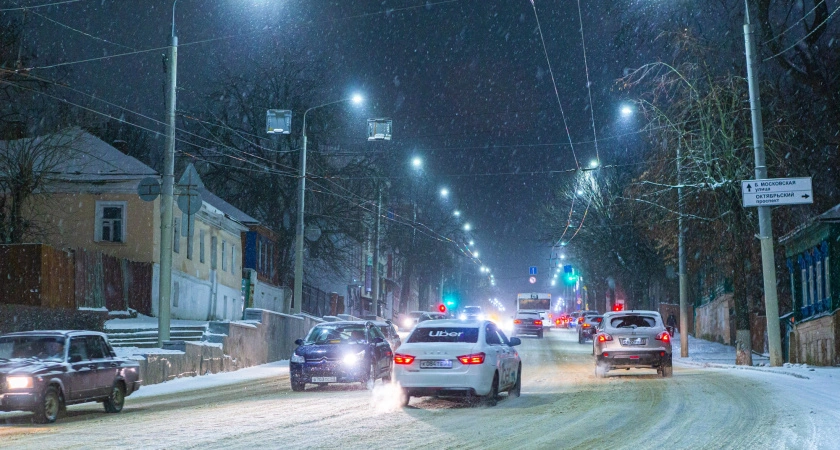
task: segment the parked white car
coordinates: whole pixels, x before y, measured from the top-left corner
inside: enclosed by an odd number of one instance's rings
[[[519,338],[509,338],[491,321],[434,320],[419,323],[394,356],[394,379],[401,387],[403,407],[408,404],[412,396],[479,397],[490,406],[495,405],[499,392],[507,391],[511,397],[518,397],[521,389],[521,359],[514,347],[522,343]]]

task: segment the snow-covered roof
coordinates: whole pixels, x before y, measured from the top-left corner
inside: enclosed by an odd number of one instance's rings
[[[0,148],[15,147],[21,150],[30,149],[39,160],[38,166],[51,172],[53,178],[68,181],[78,182],[138,180],[159,175],[155,170],[131,156],[127,155],[93,135],[76,126],[54,134],[12,141],[0,141]]]
[[[215,208],[227,216],[245,225],[254,225],[259,223],[259,221],[225,201],[208,190],[202,187],[199,190],[202,200]]]

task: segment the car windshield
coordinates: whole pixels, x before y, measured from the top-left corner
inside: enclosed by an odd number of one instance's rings
[[[467,314],[480,314],[482,309],[478,306],[468,306],[464,308],[464,313]]]
[[[470,327],[425,327],[416,329],[409,337],[408,343],[435,342],[458,343],[476,343],[478,340],[479,329]]]
[[[320,325],[313,328],[305,339],[306,344],[326,345],[331,344],[345,344],[366,343],[365,325],[353,325]]]
[[[64,356],[65,340],[63,337],[51,336],[7,336],[0,338],[0,359],[33,358],[48,361],[64,361]]]
[[[640,316],[634,315],[632,316],[617,316],[610,319],[610,326],[613,328],[643,328],[654,327],[656,324],[656,319],[651,316]]]

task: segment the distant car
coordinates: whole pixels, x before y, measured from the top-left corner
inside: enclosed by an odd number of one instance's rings
[[[419,318],[427,311],[411,311],[401,315],[397,324],[400,330],[409,331],[414,328],[418,322]]]
[[[584,320],[578,328],[578,342],[583,345],[587,340],[591,340],[593,338],[596,329],[603,319],[603,315],[588,315],[584,316]]]
[[[458,318],[462,320],[485,320],[485,315],[484,315],[480,306],[465,306],[459,315]]]
[[[389,320],[384,321],[373,321],[374,325],[379,328],[386,340],[389,344],[392,351],[397,349],[401,344],[401,339],[398,333],[394,324]]]
[[[555,327],[558,328],[568,328],[569,326],[569,319],[570,321],[569,315],[565,314],[560,315],[554,319]]]
[[[372,321],[345,321],[322,323],[312,328],[305,339],[296,339],[297,348],[289,360],[292,391],[303,391],[306,384],[326,385],[332,383],[345,383],[362,382],[369,390],[373,388],[376,379],[381,379],[385,382],[390,382],[393,351],[385,337],[377,326]]]
[[[414,330],[394,357],[394,381],[401,387],[401,402],[403,406],[408,404],[412,396],[468,397],[479,396],[489,405],[495,405],[499,392],[508,391],[510,397],[518,397],[521,389],[521,360],[514,347],[522,343],[518,338],[508,338],[490,321],[441,320],[421,322]]]
[[[568,328],[576,328],[578,323],[578,319],[582,316],[581,315],[579,311],[576,311],[569,314]]]
[[[418,319],[418,323],[423,322],[429,320],[441,320],[450,318],[446,313],[434,312],[426,312],[421,315]]]
[[[513,321],[514,329],[514,335],[521,335],[525,334],[534,335],[541,339],[544,333],[543,326],[543,321],[541,315],[537,312],[518,312]]]
[[[662,377],[669,377],[673,375],[671,337],[667,331],[659,313],[655,311],[623,311],[605,313],[602,322],[594,339],[594,352],[596,359],[596,377],[604,377],[611,369],[654,368]]]
[[[141,383],[138,362],[117,357],[104,334],[90,331],[30,331],[0,335],[0,411],[30,411],[34,413],[34,421],[38,423],[53,423],[68,405],[89,402],[102,402],[107,413],[118,413],[123,409],[125,398],[140,388]]]

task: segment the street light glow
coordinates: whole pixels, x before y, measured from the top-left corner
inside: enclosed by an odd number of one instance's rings
[[[479,255],[478,251],[473,251],[472,253],[473,257],[478,258],[479,256]]]
[[[470,240],[469,243],[470,246],[476,245],[474,243],[474,240]]]
[[[464,231],[470,231],[471,229],[471,225],[469,223],[465,223],[463,227]]]
[[[589,167],[593,169],[598,167],[599,165],[599,164],[598,160],[592,160],[590,163]]]
[[[418,169],[422,168],[423,162],[421,158],[419,157],[414,157],[411,162],[413,168]]]
[[[354,94],[351,99],[352,103],[358,105],[364,102],[364,99],[362,95],[357,93],[358,94]]]
[[[453,213],[454,216],[456,217],[460,217],[461,214],[459,210],[455,210]]]
[[[442,188],[440,191],[440,193],[441,197],[446,198],[447,198],[449,194],[449,190],[446,188]]]
[[[620,112],[621,116],[626,118],[632,115],[633,113],[633,108],[628,105],[624,105],[620,108]]]
[[[566,255],[565,254],[561,254],[560,257],[561,261],[562,260],[566,258]]]

